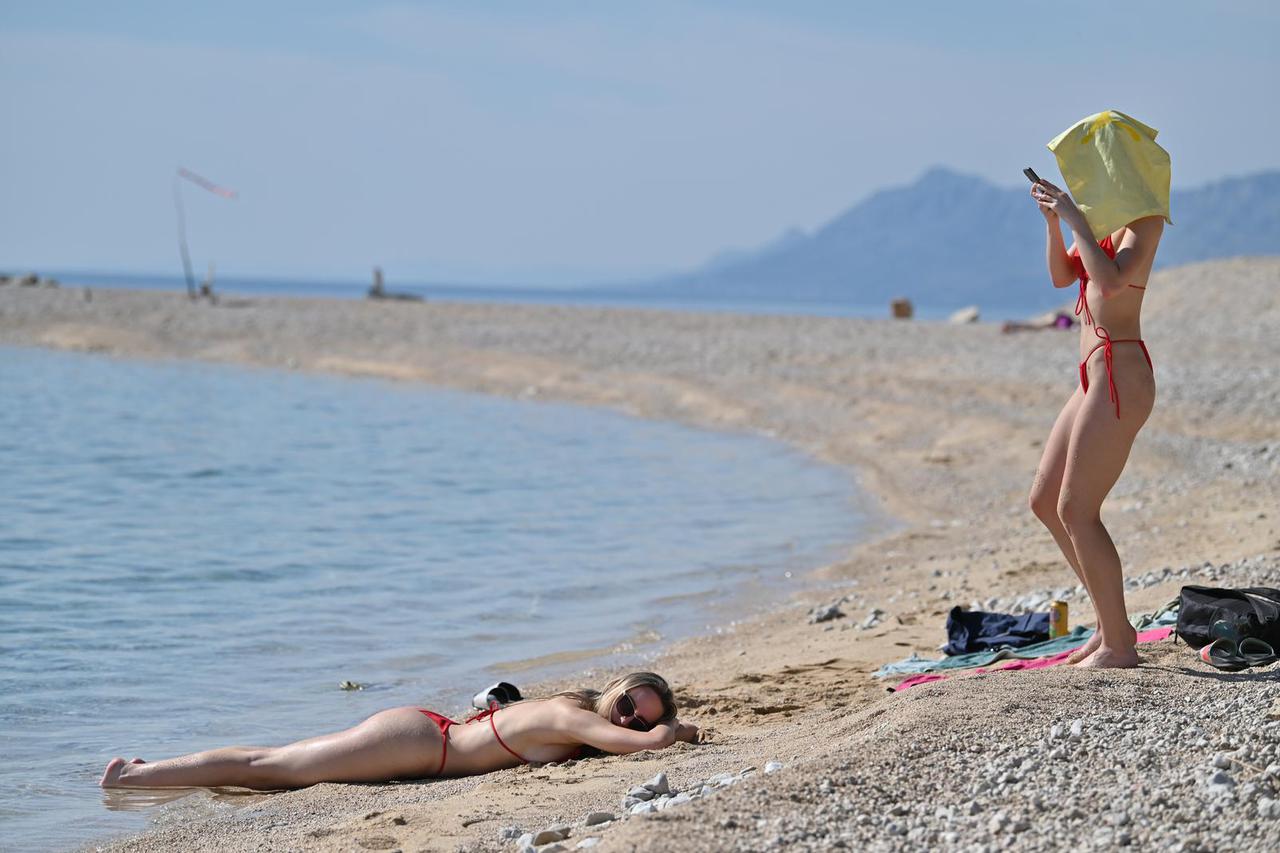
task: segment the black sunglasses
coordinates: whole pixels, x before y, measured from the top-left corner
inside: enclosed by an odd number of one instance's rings
[[[637,713],[636,704],[625,691],[617,700],[616,707],[621,717],[632,717],[631,721],[625,725],[631,729],[644,732],[652,728],[653,724],[646,721]]]

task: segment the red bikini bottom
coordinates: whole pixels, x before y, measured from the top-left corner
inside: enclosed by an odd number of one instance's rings
[[[1103,349],[1105,365],[1109,387],[1110,399],[1115,405],[1117,419],[1120,419],[1120,400],[1114,379],[1113,366],[1113,344],[1120,343],[1135,343],[1140,346],[1150,368],[1154,373],[1154,367],[1149,353],[1142,339],[1112,339],[1104,327],[1095,327],[1095,334],[1102,340],[1086,356],[1079,366],[1080,380],[1083,391],[1087,394],[1089,386],[1087,371],[1087,365],[1089,360],[1099,349]]]
[[[448,729],[460,723],[430,710],[419,708],[420,712],[432,720],[439,726],[442,737],[442,753],[440,763],[435,775],[442,776],[447,759],[449,742]],[[495,737],[499,745],[523,764],[530,762],[507,745],[497,731],[494,717],[497,707],[483,711],[466,720],[466,724],[488,717]]]

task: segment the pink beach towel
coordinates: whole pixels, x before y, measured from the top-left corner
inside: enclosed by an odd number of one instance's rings
[[[1069,651],[1043,658],[1017,660],[994,668],[978,668],[967,674],[975,674],[1001,670],[1031,670],[1047,668],[1063,663],[1072,652]],[[919,685],[943,680],[952,677],[952,674],[925,674],[909,677],[894,687],[894,691],[898,692]],[[1142,644],[1156,642],[1170,636],[1173,632],[1173,627],[1167,626],[1140,632],[1137,636],[1137,643]]]

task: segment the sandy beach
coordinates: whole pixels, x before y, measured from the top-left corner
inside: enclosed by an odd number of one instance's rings
[[[1007,672],[961,677],[892,694],[869,673],[912,652],[936,657],[950,607],[974,603],[997,610],[1066,593],[1074,621],[1091,622],[1091,611],[1051,538],[1026,508],[1026,494],[1049,427],[1076,380],[1076,333],[1000,333],[999,326],[537,306],[226,298],[215,306],[171,293],[0,287],[0,344],[80,350],[131,358],[185,359],[394,379],[509,396],[607,407],[640,417],[773,437],[851,471],[878,503],[884,529],[808,578],[766,615],[675,645],[652,665],[675,685],[683,716],[705,729],[707,742],[648,753],[502,771],[480,778],[372,786],[325,785],[273,796],[211,798],[137,837],[102,844],[106,850],[518,850],[514,836],[562,822],[572,827],[565,850],[593,837],[601,851],[1057,847],[1264,850],[1280,827],[1280,667],[1220,674],[1171,639],[1145,647],[1139,670]],[[1280,586],[1280,258],[1217,261],[1158,272],[1149,283],[1143,332],[1155,363],[1159,400],[1103,513],[1125,562],[1130,614],[1158,609],[1186,583]],[[621,795],[661,770],[679,790],[731,773],[714,793],[663,811],[585,828],[590,811],[622,815]],[[813,624],[808,609],[838,601],[844,616]],[[591,672],[564,683],[600,683],[611,673]]]

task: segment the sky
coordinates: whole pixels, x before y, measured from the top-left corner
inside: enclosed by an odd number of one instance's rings
[[[632,280],[693,268],[725,250],[757,248],[793,228],[812,230],[879,189],[913,182],[935,164],[1016,187],[1027,164],[1046,176],[1059,174],[1044,144],[1079,117],[1115,107],[1155,127],[1172,156],[1174,188],[1280,167],[1280,112],[1271,106],[1280,72],[1280,4],[1269,2],[896,2],[452,2],[77,2],[0,0],[0,268],[179,274],[173,194],[175,168],[183,165],[240,194],[232,201],[183,186],[192,252],[198,271],[213,259],[220,275],[362,282],[380,264],[389,281],[553,285]]]

